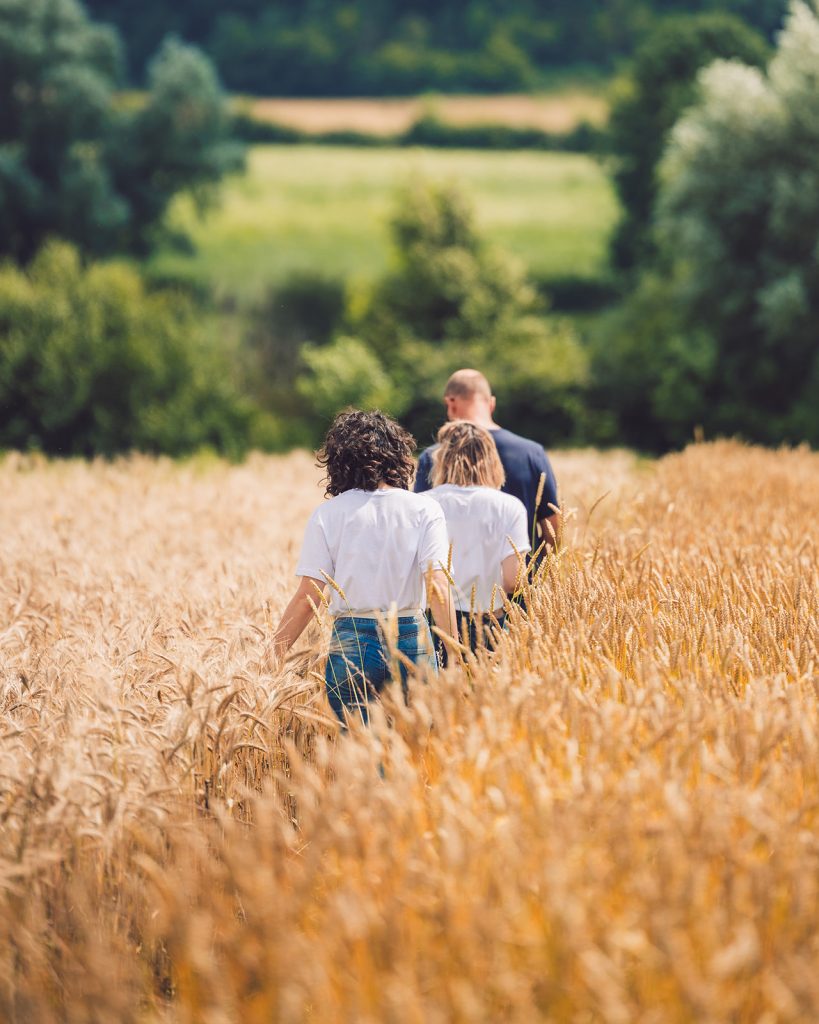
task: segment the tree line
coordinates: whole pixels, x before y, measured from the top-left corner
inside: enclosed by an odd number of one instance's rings
[[[186,43],[165,42],[152,61],[147,95],[133,107],[115,94],[120,54],[115,34],[91,20],[73,0],[1,0],[0,5],[0,257],[0,445],[60,454],[111,454],[131,448],[180,454],[208,445],[238,457],[250,447],[281,448],[314,442],[334,411],[346,404],[382,405],[427,440],[440,414],[440,383],[456,365],[479,364],[492,378],[511,421],[546,443],[621,444],[656,453],[685,444],[699,427],[708,435],[734,433],[768,444],[819,439],[819,8],[794,0],[774,47],[740,20],[718,12],[663,20],[638,47],[614,101],[607,157],[624,211],[611,247],[612,306],[584,330],[570,319],[546,315],[549,306],[518,262],[480,235],[467,200],[454,189],[422,184],[397,199],[392,224],[394,255],[390,269],[353,297],[343,283],[306,274],[272,286],[266,299],[225,332],[210,298],[150,281],[138,259],[167,237],[165,211],[180,192],[205,205],[224,172],[240,163],[219,81],[207,57]]]
[[[276,96],[395,95],[426,91],[515,91],[541,86],[551,71],[584,64],[609,72],[616,62],[631,55],[639,42],[667,15],[715,12],[732,13],[770,39],[781,24],[787,0],[613,0],[604,4],[596,0],[445,0],[248,0],[229,5],[212,0],[88,0],[88,10],[95,18],[115,26],[127,43],[129,80],[141,86],[153,54],[168,33],[201,47],[214,63],[225,86],[233,91]]]

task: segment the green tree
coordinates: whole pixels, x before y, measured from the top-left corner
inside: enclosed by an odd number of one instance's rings
[[[657,209],[657,263],[618,316],[598,354],[596,379],[607,382],[632,442],[642,436],[644,447],[660,447],[689,439],[698,424],[709,434],[739,433],[751,440],[766,443],[819,441],[819,139],[819,17],[814,8],[794,2],[767,73],[737,62],[716,62],[701,75],[702,98],[676,125],[662,170]]]
[[[182,454],[206,445],[235,456],[246,451],[257,423],[257,411],[233,387],[224,356],[215,350],[199,332],[191,309],[172,293],[146,293],[138,274],[122,264],[92,264],[84,269],[76,250],[64,243],[51,243],[38,254],[26,272],[8,266],[0,271],[0,446],[37,450],[64,455],[110,454],[129,449]]]
[[[442,384],[451,371],[463,365],[479,365],[492,380],[506,415],[521,429],[548,440],[573,438],[581,430],[582,398],[587,376],[587,356],[568,324],[546,321],[537,295],[520,264],[508,254],[486,243],[477,231],[471,209],[456,190],[420,184],[403,192],[392,225],[397,267],[378,282],[356,329],[406,396],[405,419],[421,438],[426,439],[440,419]]]
[[[658,188],[657,170],[673,126],[684,110],[697,99],[697,72],[716,58],[737,58],[749,64],[762,66],[769,55],[764,39],[736,18],[729,15],[717,13],[674,17],[660,23],[640,47],[614,101],[609,128],[609,146],[614,158],[614,182],[624,213],[612,241],[612,261],[618,268],[627,269],[654,255],[651,233],[652,216]]]
[[[332,391],[333,366],[328,364],[324,373],[322,353],[342,327],[346,305],[346,289],[341,280],[314,272],[297,271],[271,288],[245,319],[246,330],[242,355],[245,366],[246,388],[260,406],[271,411],[283,426],[283,440],[293,445],[311,445],[317,438],[317,430],[326,424],[323,411],[325,389]],[[315,401],[307,388],[307,395],[295,385],[305,369],[303,354],[308,351],[312,354],[306,363],[311,367],[315,366],[321,379]],[[342,397],[339,390],[338,406],[356,403],[353,397]]]
[[[736,63],[719,62],[703,75],[703,100],[676,127],[663,173],[664,181],[658,206],[658,240],[670,271],[670,287],[683,324],[712,337],[716,356],[710,380],[706,421],[716,432],[738,430],[753,439],[769,442],[802,440],[819,441],[819,292],[819,19],[816,8],[793,2],[768,73]]]
[[[163,46],[151,69],[151,90],[146,103],[135,109],[114,103],[113,92],[119,80],[120,46],[114,30],[91,22],[75,0],[0,0],[0,253],[26,262],[50,235],[69,239],[89,254],[146,250],[174,194],[190,190],[200,203],[207,199],[209,187],[238,162],[238,152],[228,144],[228,129],[223,98],[211,66],[199,52],[171,41]]]

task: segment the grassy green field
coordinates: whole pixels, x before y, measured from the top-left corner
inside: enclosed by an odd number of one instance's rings
[[[270,283],[295,270],[310,269],[361,280],[373,277],[387,266],[391,257],[388,224],[399,187],[417,178],[456,184],[472,201],[480,228],[487,238],[513,252],[536,272],[548,275],[597,273],[603,266],[607,238],[618,211],[609,181],[596,161],[581,155],[528,152],[450,151],[419,149],[365,149],[318,146],[256,146],[249,152],[247,172],[226,182],[219,207],[198,221],[187,201],[176,204],[172,221],[191,235],[197,250],[191,255],[166,251],[153,259],[153,270],[209,282],[217,294],[252,300]]]

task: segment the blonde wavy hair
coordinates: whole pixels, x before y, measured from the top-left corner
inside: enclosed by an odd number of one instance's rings
[[[432,453],[431,483],[434,487],[449,483],[458,486],[485,486],[497,489],[505,483],[505,473],[493,439],[489,431],[466,420],[449,421],[441,427],[437,435],[438,445]]]

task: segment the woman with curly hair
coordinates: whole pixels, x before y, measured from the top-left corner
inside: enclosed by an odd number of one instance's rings
[[[492,644],[492,628],[503,624],[505,597],[515,590],[530,545],[527,528],[526,508],[518,498],[500,491],[506,477],[491,432],[469,421],[455,420],[442,425],[432,455],[431,490],[426,492],[443,508],[452,545],[452,574],[459,635],[468,637],[471,648]],[[444,648],[441,652],[444,663],[447,655]]]
[[[326,494],[331,499],[315,509],[308,522],[296,573],[301,579],[271,642],[275,655],[281,658],[305,629],[328,585],[330,611],[334,619],[325,679],[329,703],[343,724],[350,713],[368,722],[368,707],[391,677],[392,662],[398,662],[403,686],[406,682],[407,663],[437,668],[433,644],[424,611],[428,604],[437,628],[454,636],[455,622],[445,570],[450,547],[442,507],[427,495],[416,495],[408,490],[413,473],[414,439],[404,428],[380,412],[352,411],[337,415],[318,453],[318,464],[326,469]],[[388,644],[384,625],[396,617],[397,633]]]

